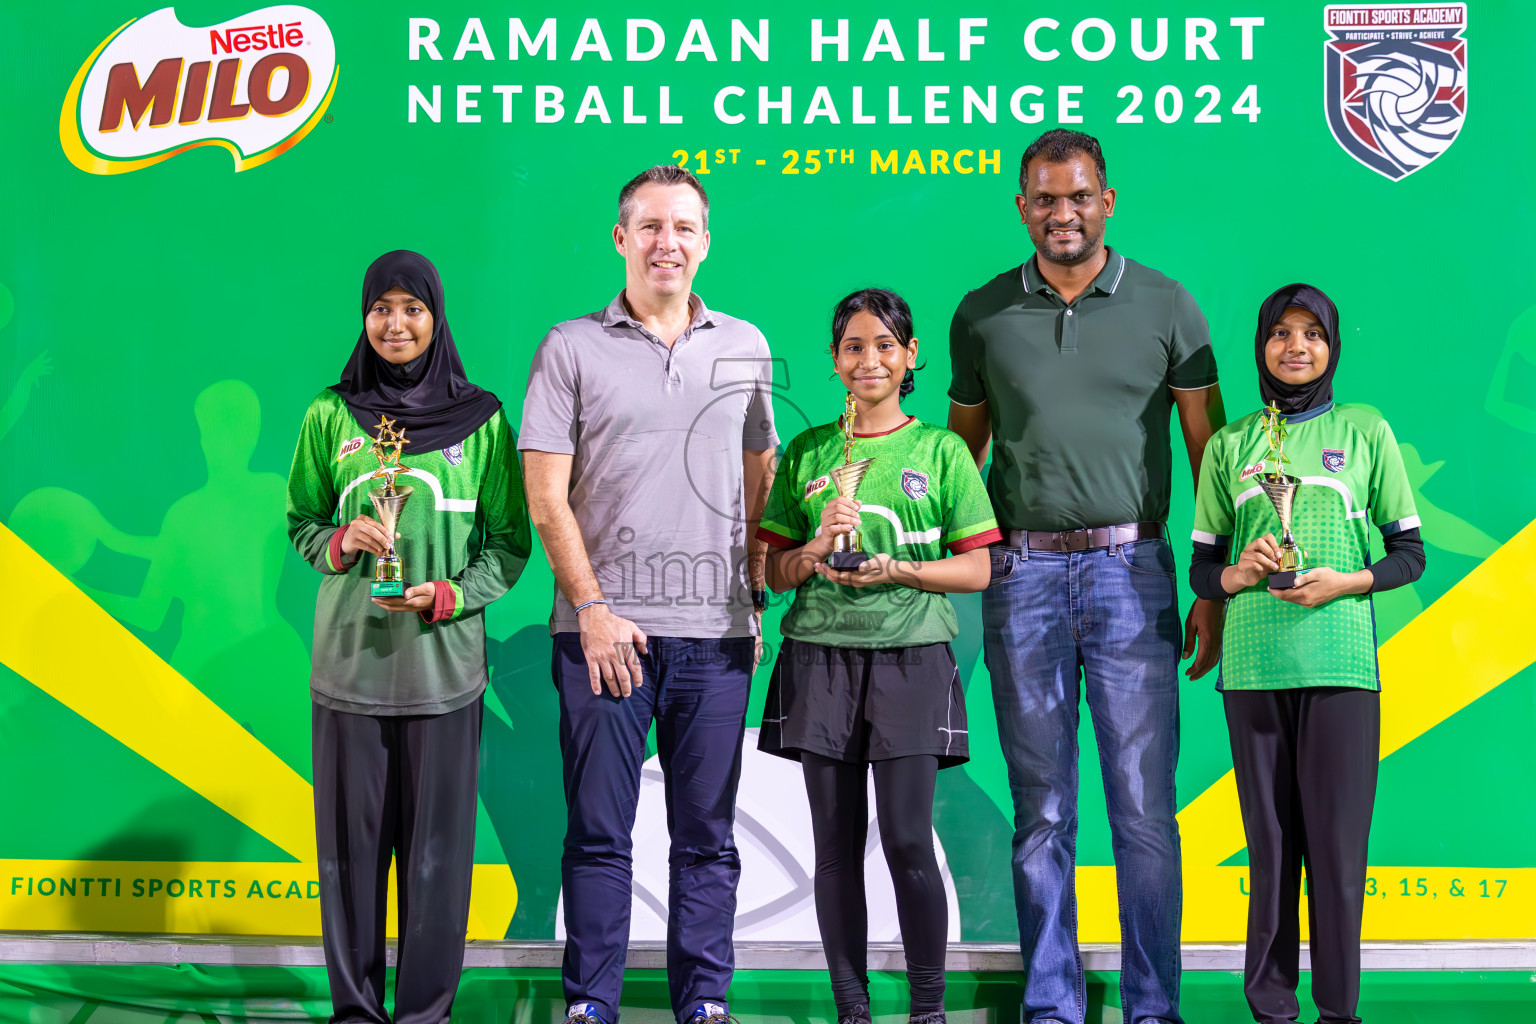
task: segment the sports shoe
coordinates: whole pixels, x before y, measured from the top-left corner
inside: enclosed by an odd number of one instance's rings
[[[845,1013],[839,1013],[838,1024],[871,1024],[871,1016],[869,1008],[865,1005],[860,1004],[853,1007]]]
[[[736,1019],[728,1013],[726,1006],[715,1002],[706,1001],[698,1004],[689,1020],[689,1024],[739,1024]]]
[[[945,1011],[940,1010],[916,1014],[912,1014],[909,1019],[909,1024],[946,1024]]]
[[[598,1012],[596,1005],[588,1002],[578,1002],[570,1004],[564,1024],[609,1024]]]

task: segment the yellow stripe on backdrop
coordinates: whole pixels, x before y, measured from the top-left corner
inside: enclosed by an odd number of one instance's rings
[[[1503,940],[1531,938],[1536,932],[1536,868],[1436,867],[1373,865],[1369,869],[1368,893],[1364,904],[1363,939],[1371,940],[1416,941],[1459,939]],[[1196,865],[1186,859],[1182,938],[1184,942],[1240,942],[1245,933],[1249,886],[1247,866],[1215,867]],[[1082,942],[1119,942],[1115,871],[1112,866],[1078,867],[1079,933]],[[1304,897],[1299,908],[1303,939],[1308,936],[1308,909]]]
[[[0,929],[249,935],[319,935],[320,929],[316,863],[92,861],[53,860],[0,860]],[[504,863],[474,865],[468,938],[503,939],[518,898],[512,873]],[[396,938],[395,874],[391,868],[386,934]]]
[[[0,564],[7,567],[8,585],[0,590],[0,662],[296,859],[295,864],[162,865],[116,864],[110,877],[139,877],[155,866],[164,880],[239,876],[246,883],[270,876],[291,881],[314,878],[316,857],[311,785],[8,529],[0,524]],[[23,901],[11,890],[15,877],[76,877],[87,873],[83,862],[0,861],[9,870],[0,886],[0,928],[94,928],[114,930],[168,930],[164,923],[141,928],[111,923],[174,918],[189,925],[169,930],[203,930],[190,924],[200,912],[187,909],[106,911],[80,919],[95,904],[71,902],[70,924],[54,925],[48,896]],[[508,866],[476,865],[470,936],[478,938],[503,938],[516,905],[516,885]],[[283,910],[255,914],[261,923],[236,928],[232,915],[219,914],[220,929],[238,933],[318,933],[318,912]],[[303,928],[277,927],[278,921],[309,921]],[[177,906],[174,898],[160,897],[169,909]],[[34,866],[53,865],[39,876]],[[239,901],[248,909],[256,905],[253,899]],[[157,902],[139,896],[141,907]],[[221,874],[201,874],[214,866]]]
[[[0,616],[9,626],[0,636],[0,660],[18,674],[300,861],[316,861],[311,785],[4,526],[0,524],[0,563],[6,566],[10,583],[0,590]]]

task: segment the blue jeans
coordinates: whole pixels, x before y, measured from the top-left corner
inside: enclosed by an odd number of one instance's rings
[[[725,1005],[734,967],[733,930],[741,860],[733,837],[733,820],[755,643],[752,637],[717,639],[651,637],[641,659],[644,683],[627,698],[593,694],[578,633],[559,633],[554,638],[552,662],[560,703],[560,730],[568,820],[562,859],[562,885],[567,936],[562,973],[566,1002],[591,1001],[605,1021],[617,1021],[629,936],[632,899],[632,832],[636,817],[646,736],[655,719],[670,836],[667,971],[673,1009],[680,1023],[689,1019],[696,1004],[707,1000]]]
[[[1178,747],[1178,670],[1181,636],[1171,547],[1162,539],[1146,539],[1112,548],[1071,554],[1008,549],[996,580],[983,594],[986,657],[1015,812],[1012,865],[1025,974],[1023,1018],[1027,1024],[1083,1024],[1085,1009],[1084,974],[1077,938],[1075,890],[1080,680],[1084,681],[1099,751],[1117,876],[1122,945],[1121,998],[1126,1024],[1178,1024],[1182,882],[1174,778]]]

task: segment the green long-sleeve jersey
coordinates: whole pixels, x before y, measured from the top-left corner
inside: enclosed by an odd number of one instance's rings
[[[354,553],[355,563],[343,564],[336,530],[362,513],[378,518],[367,494],[384,483],[372,476],[380,467],[369,449],[373,438],[336,393],[326,388],[312,402],[303,421],[288,482],[287,503],[288,534],[297,551],[324,575],[317,599],[311,674],[312,699],[333,710],[381,716],[441,714],[467,706],[484,690],[487,680],[483,610],[517,581],[530,553],[531,534],[515,439],[502,410],[457,445],[438,451],[403,454],[398,463],[411,471],[400,475],[396,486],[414,488],[399,517],[396,551],[402,560],[407,586],[430,581],[440,583],[434,609],[422,615],[386,611],[369,600],[376,559],[368,553]]]

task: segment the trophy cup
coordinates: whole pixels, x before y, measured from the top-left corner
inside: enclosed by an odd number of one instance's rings
[[[1260,474],[1260,485],[1271,502],[1282,527],[1280,571],[1268,575],[1267,588],[1280,590],[1294,588],[1297,574],[1306,569],[1306,552],[1297,542],[1292,532],[1292,522],[1295,498],[1302,480],[1284,473],[1284,465],[1290,461],[1283,453],[1283,443],[1288,434],[1285,420],[1281,417],[1277,406],[1272,403],[1264,411],[1263,428],[1268,436],[1270,448],[1269,459],[1274,461],[1274,471]]]
[[[371,584],[371,597],[402,597],[405,589],[402,561],[394,549],[394,539],[401,512],[413,491],[413,487],[396,488],[397,474],[410,472],[409,468],[398,464],[403,446],[409,443],[404,430],[394,431],[394,422],[381,415],[381,421],[376,426],[377,436],[370,450],[379,462],[379,469],[372,478],[385,480],[384,485],[368,492],[380,522],[390,539],[386,552],[377,558],[375,576]]]
[[[847,396],[843,420],[844,444],[844,464],[832,470],[830,475],[840,497],[854,499],[860,483],[875,459],[865,458],[853,463],[851,456],[854,440],[854,422],[856,411],[856,400],[851,391]],[[866,559],[860,533],[856,527],[852,532],[837,535],[827,563],[834,571],[855,571]]]

